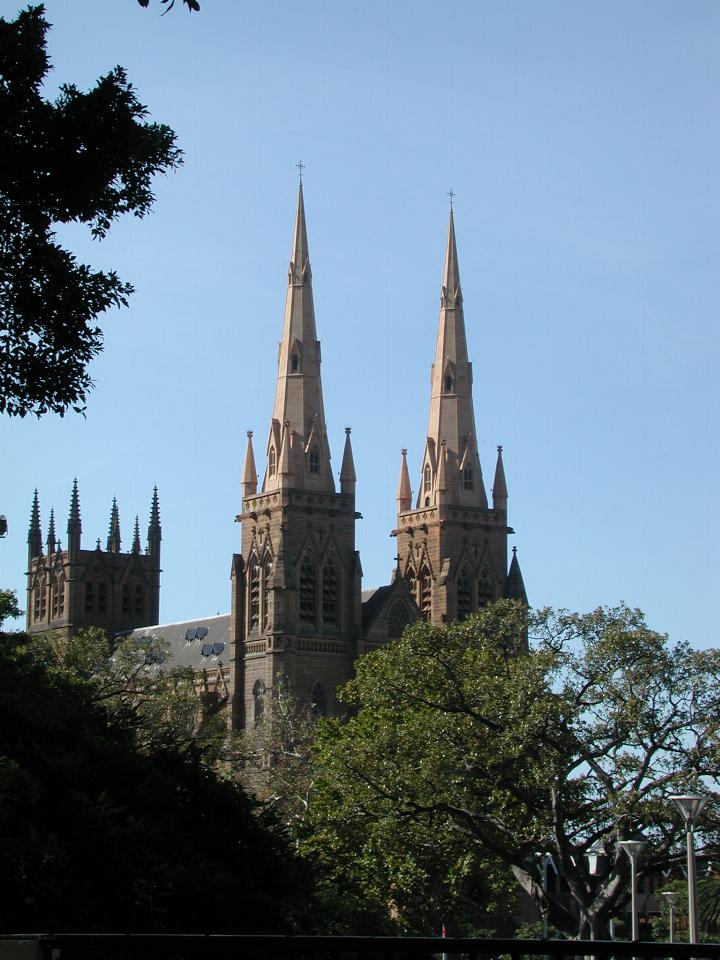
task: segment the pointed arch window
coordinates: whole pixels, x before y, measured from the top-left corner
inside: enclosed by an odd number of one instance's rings
[[[130,601],[130,591],[129,586],[126,582],[122,587],[121,596],[121,609],[123,614],[129,614],[131,606]]]
[[[260,602],[260,569],[256,557],[253,555],[250,560],[248,574],[248,583],[249,607],[248,611],[249,621],[249,629],[251,630],[257,627],[259,622]]]
[[[276,472],[276,453],[274,445],[270,447],[268,458],[268,473],[270,477],[275,476]]]
[[[292,352],[290,360],[290,367],[291,373],[298,373],[300,366],[300,361],[299,356],[297,352]]]
[[[315,565],[307,554],[303,560],[300,567],[299,617],[301,624],[314,625],[316,621],[316,574]]]
[[[269,554],[264,559],[262,571],[262,625],[263,629],[268,629],[270,621],[270,592],[272,572],[272,559]]]
[[[323,566],[322,606],[323,620],[326,624],[333,625],[337,625],[339,609],[338,598],[338,571],[337,562],[333,556]]]
[[[328,697],[327,692],[324,686],[321,682],[317,682],[313,687],[311,693],[311,710],[314,718],[328,717]]]
[[[33,617],[34,621],[39,621],[41,618],[42,596],[42,581],[40,577],[37,577],[34,584],[33,609]]]
[[[94,582],[91,580],[85,583],[85,613],[92,613],[95,606],[95,588]]]
[[[262,680],[257,680],[253,687],[253,714],[254,724],[257,725],[262,722],[264,716],[266,688]]]
[[[471,613],[473,608],[472,601],[472,583],[470,578],[466,569],[463,569],[458,577],[457,586],[457,617],[458,621],[463,621]]]
[[[64,616],[65,598],[65,580],[63,572],[59,571],[52,577],[51,592],[51,612],[52,620]]]
[[[426,464],[424,469],[423,480],[423,485],[425,500],[425,506],[430,506],[430,497],[432,482],[432,473],[430,464]]]
[[[474,477],[473,468],[471,464],[464,466],[463,473],[463,489],[471,491],[474,487]]]
[[[103,613],[107,613],[108,599],[108,593],[107,584],[103,582],[98,583],[97,604],[98,612]]]
[[[138,617],[144,613],[145,605],[145,592],[143,586],[140,584],[136,584],[134,592],[134,612]]]
[[[480,608],[493,601],[495,597],[495,587],[493,578],[488,568],[483,566],[480,576],[478,586],[478,607]]]
[[[450,373],[446,373],[444,380],[445,393],[449,394],[454,392],[454,383],[452,375]]]
[[[320,471],[320,459],[318,447],[313,447],[309,453],[309,471],[311,474],[318,475]]]
[[[431,616],[432,582],[430,571],[427,565],[423,565],[420,573],[418,597],[418,605],[424,618],[429,621]]]

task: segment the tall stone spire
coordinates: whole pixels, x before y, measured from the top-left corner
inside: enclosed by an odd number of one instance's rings
[[[75,478],[73,484],[70,509],[67,528],[68,540],[68,551],[71,555],[75,555],[81,548],[81,540],[82,528],[79,499],[77,478]]]
[[[40,513],[38,492],[35,488],[32,506],[28,535],[28,570],[33,559],[42,555],[42,536],[40,520]]]
[[[396,496],[398,514],[411,509],[411,488],[407,462],[407,449],[403,448],[401,452],[401,467]]]
[[[119,513],[115,496],[112,502],[109,530],[107,541],[107,552],[120,553],[121,543]]]
[[[436,486],[438,465],[436,461],[441,443],[445,443],[446,463],[445,492],[449,503],[486,508],[487,502],[478,455],[472,394],[472,366],[468,358],[453,211],[451,207],[450,214],[435,355],[431,373],[431,399],[426,449],[423,461],[422,476],[417,507],[431,502]],[[432,487],[428,491],[428,479]]]
[[[243,497],[256,494],[257,490],[257,474],[252,441],[253,431],[247,431],[247,446],[241,481]]]
[[[56,533],[55,532],[54,511],[51,507],[48,529],[47,540],[47,549],[48,555],[52,554],[55,550],[57,545]]]
[[[351,432],[351,428],[346,426],[345,430],[346,436],[340,475],[341,492],[355,495],[356,480],[356,476],[350,436]]]
[[[277,378],[273,416],[267,450],[268,468],[263,489],[269,491],[290,483],[294,487],[326,492],[335,491],[330,461],[320,373],[321,353],[316,331],[302,182],[299,186],[298,202],[288,274],[288,282],[282,338],[279,348]],[[278,468],[284,433],[293,437],[292,463],[290,449],[284,449],[286,471],[282,474]]]
[[[505,591],[506,598],[520,601],[528,606],[528,599],[517,555],[517,548],[513,546],[511,563],[508,573]]]

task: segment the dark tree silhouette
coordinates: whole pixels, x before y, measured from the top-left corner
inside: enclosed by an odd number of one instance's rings
[[[71,84],[62,86],[59,97],[52,103],[40,97],[41,85],[51,69],[45,45],[48,26],[42,5],[22,10],[13,22],[0,18],[0,412],[12,415],[83,412],[92,382],[87,371],[88,362],[102,350],[102,331],[96,322],[108,307],[126,305],[133,288],[115,273],[94,271],[56,243],[54,229],[58,224],[79,223],[89,226],[94,238],[101,239],[123,212],[143,217],[153,204],[152,176],[176,167],[182,161],[174,132],[167,126],[146,121],[147,114],[121,66],[112,70],[85,94]]]

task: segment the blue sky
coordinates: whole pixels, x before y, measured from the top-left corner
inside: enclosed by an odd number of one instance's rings
[[[39,490],[44,526],[53,505],[63,533],[74,475],[80,488],[85,544],[106,538],[112,497],[117,496],[127,549],[136,512],[145,531],[153,484],[159,486],[164,539],[161,617],[165,622],[228,611],[231,554],[239,548],[240,475],[247,429],[254,429],[260,454],[269,428],[299,162],[302,158],[329,441],[339,471],[345,425],[352,425],[358,484],[358,537],[367,587],[387,581],[393,565],[395,492],[402,446],[416,485],[424,443],[450,187],[456,192],[455,211],[480,452],[489,487],[497,443],[504,444],[511,522],[531,602],[582,610],[623,600],[646,611],[651,626],[701,646],[716,644],[714,597],[718,582],[718,279],[720,275],[720,69],[717,53],[720,7],[715,0],[604,2],[317,2],[203,0],[200,15],[177,8],[161,18],[159,0],[143,11],[134,0],[47,0],[52,90],[63,81],[86,88],[117,63],[123,64],[153,118],[172,125],[186,154],[183,168],[156,183],[157,203],[148,219],[119,221],[100,245],[76,228],[62,238],[86,263],[116,269],[137,288],[129,309],[105,316],[106,350],[90,369],[96,384],[86,416],[0,422],[3,457],[0,509],[9,518],[10,536],[0,543],[1,581],[23,593],[27,526],[33,489]],[[14,17],[18,5],[0,0],[0,16]]]

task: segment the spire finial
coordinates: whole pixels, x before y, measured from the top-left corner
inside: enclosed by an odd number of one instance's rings
[[[300,160],[296,165],[299,171],[299,185],[302,186],[303,171],[306,165]]]
[[[351,433],[351,428],[350,426],[346,426],[345,429],[346,436],[349,436]]]
[[[453,202],[454,198],[456,195],[452,188],[450,188],[447,195],[449,196],[450,200],[450,210],[452,213],[453,209]]]

